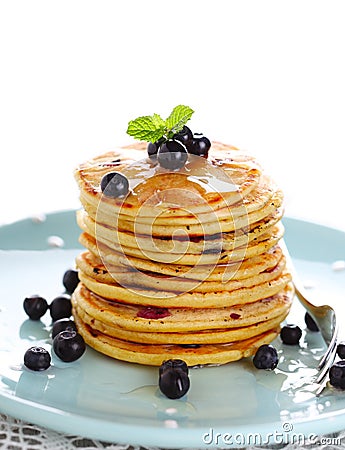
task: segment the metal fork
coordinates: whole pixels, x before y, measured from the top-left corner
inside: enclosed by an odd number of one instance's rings
[[[315,382],[318,386],[318,387],[315,393],[318,397],[326,386],[328,372],[335,359],[337,347],[338,325],[334,309],[328,305],[316,306],[311,303],[307,298],[303,285],[300,281],[284,239],[282,239],[279,244],[286,258],[286,264],[291,273],[296,296],[314,320],[317,325],[326,344],[328,346],[326,351],[318,364],[318,373]]]

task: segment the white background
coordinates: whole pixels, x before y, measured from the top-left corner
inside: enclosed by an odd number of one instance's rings
[[[41,0],[0,1],[0,192],[1,198],[0,219],[2,223],[38,213],[79,207],[78,194],[72,173],[77,163],[131,140],[125,134],[128,121],[138,116],[156,112],[165,117],[176,104],[187,104],[196,111],[189,125],[196,131],[203,131],[209,138],[233,144],[255,154],[285,192],[287,214],[317,221],[345,229],[344,175],[345,127],[345,3],[341,0],[237,1],[149,0],[135,1]]]

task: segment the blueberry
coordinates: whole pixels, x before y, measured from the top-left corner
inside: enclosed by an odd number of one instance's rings
[[[310,331],[316,332],[320,330],[319,329],[316,323],[309,313],[307,312],[306,311],[304,319],[307,327]]]
[[[57,297],[51,302],[50,307],[50,314],[53,321],[55,321],[63,318],[67,318],[71,316],[72,312],[72,306],[71,301],[69,296],[63,295],[64,296],[59,296]]]
[[[171,399],[176,399],[180,398],[186,394],[189,389],[190,385],[190,381],[188,376],[183,370],[179,369],[172,368],[168,368],[162,372],[159,378],[159,387],[162,393],[166,396]]]
[[[150,142],[148,144],[147,148],[148,156],[151,158],[155,158],[160,147],[165,141],[166,140],[163,136],[162,138],[155,142],[154,143]]]
[[[53,323],[52,332],[52,338],[54,339],[56,335],[63,331],[77,331],[77,329],[76,325],[74,321],[69,319],[70,318],[63,318],[58,320]]]
[[[127,178],[122,174],[118,172],[109,172],[102,177],[101,184],[101,189],[104,194],[108,197],[114,198],[126,195],[129,189],[129,183]]]
[[[182,130],[181,130],[173,136],[173,140],[174,139],[179,141],[186,146],[186,147],[188,151],[190,145],[192,144],[193,138],[193,134],[191,130],[186,126],[183,126]]]
[[[76,360],[80,358],[84,353],[86,348],[84,340],[82,336],[75,331],[62,331],[54,337],[53,342],[53,348],[55,353],[62,361],[67,362],[71,362]]]
[[[183,167],[186,161],[187,161],[188,155],[186,147],[180,142],[176,140],[171,139],[162,144],[158,152],[157,157],[159,164],[166,169],[175,170]]]
[[[165,370],[172,369],[176,369],[181,370],[187,374],[188,376],[188,367],[186,363],[186,362],[180,359],[171,359],[164,361],[161,365],[159,369],[159,374],[161,375]]]
[[[35,371],[42,371],[47,369],[50,367],[51,359],[49,352],[45,348],[35,346],[30,348],[25,352],[24,357],[24,365],[28,368]]]
[[[76,288],[79,282],[78,271],[74,270],[68,270],[64,273],[63,278],[63,285],[68,293],[72,294]]]
[[[283,326],[280,333],[280,336],[284,344],[293,345],[297,345],[299,342],[302,335],[302,332],[299,326],[293,324],[290,324]]]
[[[341,360],[332,365],[329,371],[330,383],[333,386],[341,389],[345,389],[345,361]]]
[[[268,344],[264,344],[259,347],[253,359],[253,363],[256,368],[259,369],[273,370],[277,366],[278,362],[278,357],[277,350],[273,346]]]
[[[33,295],[24,299],[23,306],[24,310],[31,320],[38,320],[45,314],[48,309],[48,305],[47,301],[43,298],[37,295]]]
[[[194,134],[192,143],[189,149],[190,153],[195,155],[204,157],[208,158],[208,153],[211,146],[211,143],[209,139],[201,134]]]
[[[337,354],[341,359],[345,359],[345,342],[344,341],[340,342],[337,346]]]

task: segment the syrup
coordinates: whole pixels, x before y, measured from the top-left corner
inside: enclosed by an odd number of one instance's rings
[[[193,155],[190,155],[184,167],[176,171],[168,171],[160,166],[156,160],[151,160],[150,158],[142,159],[131,164],[122,169],[121,173],[127,177],[131,191],[135,194],[138,186],[146,183],[153,177],[163,176],[167,174],[179,177],[183,176],[183,183],[186,190],[191,185],[197,185],[197,190],[204,194],[212,192],[221,193],[238,191],[238,186],[225,171],[221,167],[214,165],[209,161],[204,158]]]

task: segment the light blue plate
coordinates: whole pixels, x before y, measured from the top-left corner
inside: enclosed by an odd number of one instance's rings
[[[137,445],[171,447],[189,447],[218,446],[235,447],[253,444],[277,444],[300,441],[306,436],[313,440],[316,436],[341,430],[345,422],[345,394],[329,387],[319,399],[314,396],[315,386],[310,386],[310,379],[316,372],[317,361],[324,349],[319,333],[304,332],[300,348],[281,345],[279,337],[275,342],[280,354],[279,368],[272,372],[255,370],[250,359],[218,367],[207,367],[190,370],[191,388],[185,397],[179,400],[168,400],[157,389],[158,369],[115,361],[88,348],[84,356],[78,361],[68,364],[53,358],[53,365],[45,372],[37,373],[24,368],[22,363],[25,350],[32,345],[41,345],[50,350],[49,315],[41,322],[28,321],[22,307],[23,298],[37,292],[50,301],[63,291],[62,276],[66,269],[74,266],[74,256],[81,251],[77,241],[79,232],[72,211],[48,215],[43,223],[26,220],[0,228],[0,325],[0,411],[24,420],[59,431],[107,441]],[[286,240],[304,281],[311,287],[310,292],[318,303],[327,302],[335,305],[345,300],[345,271],[336,271],[332,265],[336,260],[345,260],[345,233],[318,225],[286,218]],[[297,323],[304,329],[304,312],[296,300],[289,322]],[[63,248],[49,248],[47,241],[52,234],[61,237],[65,244]]]

